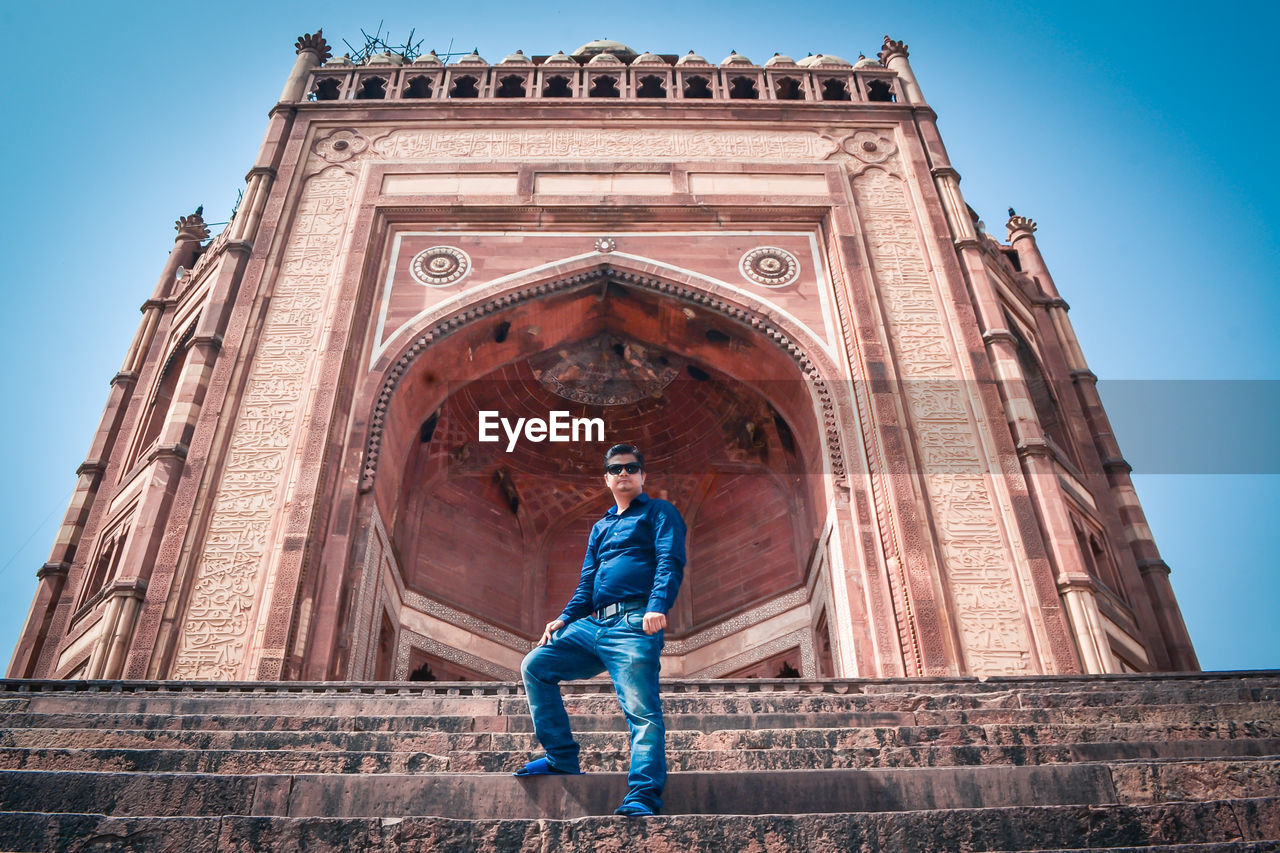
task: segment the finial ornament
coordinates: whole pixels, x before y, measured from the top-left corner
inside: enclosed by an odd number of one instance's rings
[[[199,205],[193,214],[179,217],[175,222],[175,229],[178,233],[178,240],[189,239],[204,240],[210,236],[210,232],[203,219],[203,205]]]
[[[905,59],[909,56],[907,46],[903,41],[896,41],[892,39],[886,34],[884,37],[884,43],[882,48],[877,57],[883,65],[887,66],[890,59],[899,55]]]
[[[305,51],[314,51],[321,62],[328,60],[332,55],[330,48],[323,36],[322,29],[318,29],[314,34],[305,33],[297,39],[295,45],[296,51],[299,55]]]
[[[1011,239],[1016,234],[1020,232],[1024,232],[1028,235],[1033,234],[1037,229],[1036,223],[1030,218],[1018,215],[1011,206],[1008,211],[1009,213],[1009,219],[1006,225]]]

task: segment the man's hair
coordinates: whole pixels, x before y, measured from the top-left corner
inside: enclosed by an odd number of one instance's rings
[[[611,458],[621,455],[633,455],[643,471],[645,466],[645,461],[644,456],[635,446],[628,444],[617,444],[608,449],[605,455],[605,465],[607,466]]]

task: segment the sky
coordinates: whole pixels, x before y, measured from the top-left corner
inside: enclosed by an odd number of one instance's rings
[[[338,54],[376,30],[439,51],[476,49],[492,63],[515,50],[541,55],[605,37],[659,53],[698,52],[716,63],[733,49],[760,63],[773,54],[875,55],[886,33],[909,44],[912,67],[937,118],[966,200],[1001,239],[1009,206],[1039,223],[1037,237],[1104,397],[1204,669],[1280,668],[1280,542],[1272,533],[1280,486],[1280,280],[1280,182],[1274,164],[1278,72],[1270,40],[1280,22],[1280,7],[1262,2],[1233,3],[1228,14],[1207,14],[1201,4],[1088,2],[731,2],[612,4],[569,2],[462,4],[422,3],[71,3],[54,1],[0,6],[0,35],[11,78],[0,94],[7,131],[0,135],[7,203],[0,211],[0,335],[6,415],[0,426],[0,654],[9,659],[109,390],[172,243],[174,219],[203,204],[207,222],[226,221],[294,59],[294,38],[321,27]]]

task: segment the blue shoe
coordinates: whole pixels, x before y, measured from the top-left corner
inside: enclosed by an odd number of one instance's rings
[[[638,802],[624,802],[619,808],[615,810],[614,814],[632,818],[636,818],[653,816],[657,813],[648,806]]]
[[[559,770],[551,765],[546,757],[542,757],[534,760],[528,763],[520,770],[512,774],[517,777],[551,775],[582,775],[581,770],[569,771]]]

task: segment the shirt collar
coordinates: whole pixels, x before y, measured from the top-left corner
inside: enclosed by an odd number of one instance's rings
[[[641,506],[650,501],[651,499],[646,493],[642,492],[634,498],[628,508],[629,509],[637,505]],[[607,510],[607,515],[618,515],[618,508],[616,504]]]

